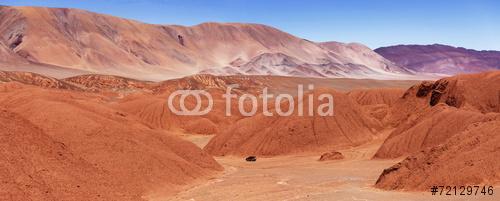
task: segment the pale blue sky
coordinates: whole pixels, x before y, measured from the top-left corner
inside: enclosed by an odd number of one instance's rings
[[[500,1],[490,0],[349,0],[340,1],[336,0],[327,1],[311,0],[307,1],[285,0],[193,0],[104,0],[0,0],[1,5],[64,7],[77,8],[138,20],[149,23],[168,24],[193,25],[208,21],[215,22],[246,22],[266,24],[303,38],[315,41],[325,41],[360,42],[373,48],[398,44],[429,44],[438,43],[482,50],[500,50]]]

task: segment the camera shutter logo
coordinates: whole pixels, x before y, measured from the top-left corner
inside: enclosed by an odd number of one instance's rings
[[[213,99],[211,95],[207,92],[204,90],[177,90],[170,94],[168,98],[168,106],[171,112],[172,112],[177,115],[189,116],[200,115],[204,115],[210,112],[213,107]],[[186,107],[185,103],[185,99],[190,96],[193,96],[196,100],[195,104],[196,104],[194,108],[191,109],[191,110]],[[201,95],[205,96],[208,100],[208,106],[203,110],[201,110],[202,102],[201,96],[199,95]],[[179,109],[175,108],[173,104],[175,97],[179,96],[180,94],[179,105]]]

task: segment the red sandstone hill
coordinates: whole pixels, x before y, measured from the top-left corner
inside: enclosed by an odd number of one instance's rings
[[[150,127],[167,130],[183,130],[188,133],[207,134],[213,134],[218,133],[242,117],[238,112],[237,99],[232,102],[232,111],[237,111],[230,117],[225,117],[225,102],[222,96],[228,86],[238,84],[237,88],[233,89],[231,93],[240,95],[246,93],[260,95],[264,87],[268,87],[270,93],[289,93],[296,96],[298,84],[313,84],[318,87],[333,87],[340,90],[349,90],[353,88],[380,87],[403,87],[410,86],[415,81],[389,81],[345,79],[317,79],[269,76],[226,76],[198,75],[159,82],[152,82],[136,80],[117,76],[101,75],[94,74],[77,76],[64,79],[57,79],[33,73],[19,72],[0,72],[0,81],[9,82],[18,82],[41,87],[63,89],[74,91],[90,92],[100,94],[109,101],[108,105],[124,113],[132,115]],[[209,114],[200,116],[190,117],[179,116],[171,113],[166,106],[166,102],[171,92],[180,89],[200,89],[210,91],[215,101],[214,108]],[[194,106],[194,101],[188,98],[188,106]]]
[[[467,110],[476,111],[483,113],[494,112],[500,112],[500,100],[499,93],[500,71],[494,71],[483,73],[466,75],[466,74],[441,79],[434,82],[423,82],[408,89],[403,96],[394,103],[392,108],[390,114],[386,120],[396,125],[406,120],[414,118],[420,115],[426,111],[425,109],[441,103],[454,107]]]
[[[337,43],[319,44],[299,38],[269,26],[256,24],[222,23],[205,23],[190,27],[173,25],[156,25],[75,9],[32,7],[13,7],[1,6],[0,12],[0,69],[31,71],[60,78],[64,75],[73,75],[93,73],[102,74],[111,74],[140,79],[153,80],[162,80],[194,74],[207,69],[215,69],[214,73],[225,66],[235,72],[242,72],[246,74],[261,74],[316,77],[369,77],[398,78],[409,73],[404,69],[393,64],[368,48],[358,44],[345,44]],[[8,64],[24,64],[13,66]]]
[[[499,115],[496,113],[483,114],[478,112],[463,110],[447,106],[443,104],[439,104],[428,110],[422,115],[407,121],[398,126],[390,135],[376,153],[375,158],[396,158],[401,156],[405,156],[409,154],[415,153],[426,148],[439,145],[445,142],[456,134],[461,132],[469,126],[474,123],[489,121]]]
[[[499,155],[497,130],[500,129],[499,113],[500,101],[500,72],[494,72],[456,76],[439,80],[435,82],[424,82],[411,88],[398,100],[394,103],[385,120],[397,126],[375,154],[375,158],[393,158],[408,156],[405,160],[385,170],[375,185],[380,188],[389,189],[420,190],[429,189],[431,185],[440,184],[460,185],[481,184],[495,185],[500,183],[500,177],[497,173],[500,168],[500,164],[497,159]]]
[[[377,89],[355,89],[348,92],[347,95],[357,102],[368,115],[375,118],[382,123],[384,127],[388,126],[388,122],[384,121],[385,118],[389,112],[392,105],[404,94],[405,90],[401,88],[381,88]]]
[[[342,147],[359,145],[369,141],[373,138],[376,130],[381,128],[380,122],[370,117],[363,112],[360,106],[353,101],[349,96],[334,90],[327,90],[319,89],[312,92],[315,102],[311,103],[307,100],[309,93],[304,96],[303,104],[305,109],[304,116],[298,116],[298,99],[295,97],[294,106],[294,113],[290,116],[279,116],[271,106],[270,110],[274,115],[270,117],[260,113],[254,116],[240,120],[220,134],[213,138],[205,148],[205,150],[214,155],[255,155],[270,156],[306,152],[323,152],[328,150],[332,150]],[[331,94],[334,98],[334,115],[322,117],[316,113],[318,106],[326,101],[320,102],[317,99],[320,94]],[[310,103],[314,110],[314,116],[308,116],[308,110]],[[282,108],[288,108],[289,102],[282,102]]]
[[[404,94],[405,90],[401,88],[380,88],[378,89],[355,89],[348,92],[347,94],[351,97],[358,103],[362,105],[370,105],[381,104],[392,105]]]
[[[215,134],[224,129],[242,117],[239,113],[234,113],[228,118],[225,113],[226,103],[222,95],[226,93],[226,89],[231,85],[237,84],[239,86],[232,91],[233,94],[253,94],[258,95],[267,84],[263,82],[267,78],[259,78],[253,79],[249,77],[241,76],[225,76],[201,75],[192,76],[160,82],[150,86],[152,93],[140,93],[127,96],[111,106],[135,116],[143,122],[153,128],[157,128],[169,130],[182,130],[187,133],[206,134]],[[171,93],[176,90],[205,90],[210,94],[214,101],[213,108],[208,114],[196,116],[184,116],[174,114],[167,105],[167,101]],[[186,99],[186,107],[193,108],[197,102],[191,97]],[[232,111],[238,111],[237,101],[233,100],[231,105]],[[208,99],[202,96],[202,109],[208,105]],[[179,106],[179,97],[175,97],[173,106]]]
[[[401,162],[385,170],[380,176],[375,186],[379,188],[391,190],[397,189],[402,190],[416,190],[427,191],[434,185],[442,185],[444,184],[453,186],[474,185],[496,185],[500,184],[500,163],[498,159],[500,155],[499,142],[500,144],[500,135],[497,134],[500,127],[500,116],[497,114],[495,119],[483,122],[479,122],[468,125],[463,131],[458,133],[444,143],[421,151],[411,155]]]
[[[2,149],[0,163],[7,164],[8,169],[0,173],[6,180],[0,184],[0,189],[7,189],[5,196],[18,198],[22,200],[45,200],[49,199],[66,200],[81,200],[81,196],[94,200],[107,200],[111,199],[128,200],[140,200],[142,196],[158,191],[171,193],[178,187],[213,174],[222,169],[212,157],[191,143],[182,140],[168,133],[150,129],[134,117],[108,106],[113,100],[106,96],[95,93],[77,92],[70,90],[46,89],[10,82],[0,84],[0,105],[9,111],[2,111],[0,116],[13,119],[2,119],[1,124],[7,128],[0,131]]]
[[[384,118],[385,122],[397,126],[393,133],[387,138],[385,142],[377,153],[375,157],[396,157],[401,156],[405,153],[417,151],[422,148],[427,148],[426,143],[433,143],[428,146],[435,145],[450,136],[460,131],[466,126],[471,123],[488,119],[488,113],[500,113],[500,71],[486,73],[462,75],[446,78],[433,82],[425,82],[414,86],[407,90],[403,96],[393,104],[386,117]],[[429,136],[440,138],[441,141],[433,141]]]
[[[137,195],[125,194],[124,185],[117,182],[109,173],[95,166],[91,163],[76,156],[71,152],[65,144],[56,140],[41,129],[19,115],[11,112],[5,109],[0,109],[0,142],[1,156],[0,163],[2,167],[0,174],[2,181],[0,185],[0,200],[78,200],[84,197],[95,200],[110,200],[119,197],[125,200],[136,200],[141,198]]]
[[[391,61],[400,66],[403,66],[416,72],[433,73],[438,73],[450,75],[454,75],[460,73],[474,73],[492,70],[500,70],[500,51],[479,51],[468,49],[437,44],[432,45],[401,45],[385,47],[375,49],[376,52]]]

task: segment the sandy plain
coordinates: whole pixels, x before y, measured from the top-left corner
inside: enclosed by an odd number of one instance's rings
[[[492,201],[500,199],[500,195],[496,193],[492,196],[479,195],[461,196],[432,195],[430,191],[426,192],[415,192],[385,191],[372,187],[382,171],[386,168],[402,160],[398,158],[389,160],[371,159],[391,130],[385,130],[379,139],[358,147],[339,150],[346,158],[342,160],[318,162],[319,154],[307,154],[281,156],[266,158],[258,158],[256,162],[246,162],[243,158],[231,156],[214,158],[226,169],[221,174],[204,183],[195,184],[172,196],[164,197],[149,197],[150,200],[161,201],[173,201],[246,200],[276,200],[297,201],[301,200],[370,201],[389,201],[452,200],[477,200]],[[192,142],[201,147],[205,146],[213,136],[200,135],[178,134],[183,138]],[[500,188],[495,186],[495,190]]]

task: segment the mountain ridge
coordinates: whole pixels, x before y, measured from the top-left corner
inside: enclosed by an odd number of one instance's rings
[[[438,44],[433,44],[431,45],[398,45],[378,48],[373,50],[394,63],[404,66],[413,71],[428,73],[439,73],[447,75],[452,75],[462,73],[474,73],[492,70],[500,70],[500,51],[490,50],[477,50]]]
[[[260,24],[226,23],[217,23],[209,22],[191,26],[146,24],[138,21],[100,14],[78,9],[33,7],[17,7],[3,6],[0,20],[0,42],[5,48],[0,49],[2,55],[15,55],[23,59],[16,59],[28,64],[39,63],[56,66],[72,70],[101,74],[109,74],[147,80],[161,80],[195,74],[208,69],[220,69],[228,66],[232,66],[233,62],[246,63],[263,54],[283,54],[296,59],[309,66],[319,66],[314,71],[323,70],[317,77],[356,77],[367,78],[381,76],[391,77],[395,73],[390,69],[379,71],[387,66],[394,66],[397,72],[407,72],[401,67],[397,67],[388,61],[383,59],[369,49],[362,50],[376,56],[368,66],[356,57],[364,57],[360,54],[348,55],[333,51],[318,43],[303,39],[269,26]],[[34,66],[33,69],[43,74],[45,67]],[[9,66],[16,65],[3,61],[0,66]],[[350,73],[351,68],[359,68],[357,72]],[[305,77],[311,76],[302,69]],[[279,72],[284,75],[295,76],[292,74]],[[52,72],[51,76],[59,77]],[[331,69],[324,69],[325,65]],[[273,67],[266,64],[269,69]]]

